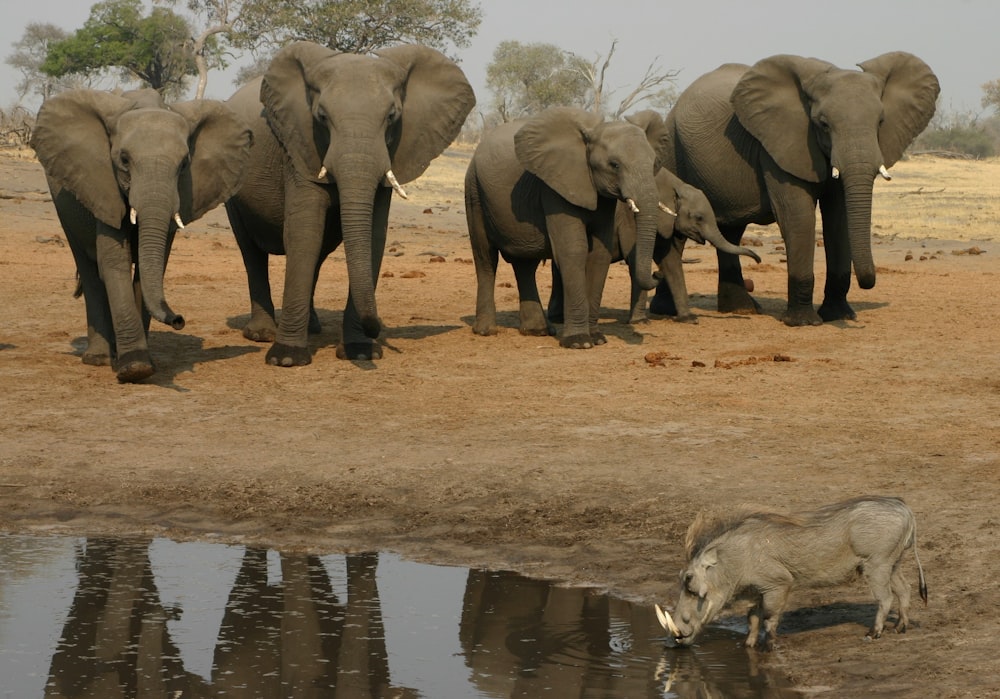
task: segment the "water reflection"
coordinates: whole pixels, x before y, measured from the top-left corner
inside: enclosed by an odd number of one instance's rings
[[[307,555],[249,547],[165,540],[71,539],[0,536],[0,697],[337,697],[341,699],[484,697],[796,697],[773,678],[750,667],[737,633],[718,629],[694,649],[665,650],[660,629],[650,609],[580,588],[566,588],[508,573],[415,564],[389,554]]]

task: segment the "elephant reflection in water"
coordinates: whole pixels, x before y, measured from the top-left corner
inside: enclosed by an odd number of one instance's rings
[[[169,696],[192,689],[191,677],[184,673],[178,650],[169,637],[166,624],[169,615],[160,602],[153,578],[148,553],[149,540],[124,541],[90,538],[77,552],[77,564],[80,581],[64,626],[60,643],[53,656],[45,697],[100,697]]]
[[[638,697],[688,696],[709,697],[797,697],[761,668],[748,668],[745,680],[732,670],[732,661],[740,662],[746,654],[731,655],[732,643],[724,643],[726,658],[691,649],[676,652],[663,648],[663,633],[649,607],[611,598],[588,589],[560,587],[514,574],[472,570],[468,576],[459,633],[460,642],[475,686],[487,696],[605,696]],[[664,653],[659,665],[640,661],[657,653]],[[624,658],[629,655],[637,660],[630,664]]]
[[[336,697],[351,699],[391,696],[416,696],[411,690],[391,687],[376,579],[377,553],[346,556],[348,598],[346,604],[338,601],[323,563],[315,556],[281,554],[281,583],[268,584],[267,549],[247,547],[228,598],[215,650],[210,682],[184,668],[179,650],[170,637],[167,621],[181,613],[163,608],[149,561],[149,540],[121,541],[91,539],[77,552],[80,583],[51,666],[45,697],[242,697]]]

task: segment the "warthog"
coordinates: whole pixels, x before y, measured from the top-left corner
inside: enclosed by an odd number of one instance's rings
[[[880,638],[895,595],[898,600],[897,633],[906,631],[911,590],[900,568],[903,553],[912,547],[919,575],[919,593],[926,605],[928,592],[916,548],[914,513],[899,498],[870,496],[832,504],[815,511],[788,515],[744,509],[713,520],[699,514],[688,530],[685,542],[688,563],[680,575],[680,589],[673,617],[656,605],[661,625],[682,645],[691,645],[701,630],[733,599],[746,599],[754,602],[748,614],[749,631],[745,646],[756,647],[761,618],[764,623],[764,650],[772,650],[779,621],[791,591],[797,587],[816,587],[844,582],[858,572],[865,577],[879,606],[868,638]]]

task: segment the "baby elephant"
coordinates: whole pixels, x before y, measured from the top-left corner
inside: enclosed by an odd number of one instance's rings
[[[680,575],[680,587],[674,616],[656,606],[661,625],[682,645],[691,645],[701,630],[733,599],[747,599],[755,602],[748,614],[747,647],[756,647],[761,618],[764,623],[764,650],[772,650],[781,613],[793,588],[839,584],[859,572],[865,577],[879,605],[868,638],[880,638],[895,595],[898,600],[897,633],[907,630],[910,590],[901,570],[902,555],[912,547],[918,570],[920,597],[927,603],[927,587],[916,549],[914,513],[899,498],[867,496],[829,505],[813,512],[786,515],[742,509],[715,521],[699,515],[688,529],[685,544],[689,562]]]

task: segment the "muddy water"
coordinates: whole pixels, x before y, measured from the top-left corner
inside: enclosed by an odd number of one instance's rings
[[[712,629],[694,649],[668,649],[651,609],[586,589],[560,587],[512,573],[417,564],[387,553],[309,555],[214,543],[0,535],[0,697],[23,699],[35,697],[337,697],[341,699],[384,697],[443,699],[489,697],[798,697],[777,678],[751,667],[736,630]]]

